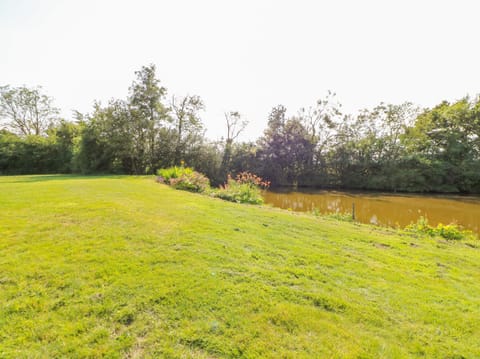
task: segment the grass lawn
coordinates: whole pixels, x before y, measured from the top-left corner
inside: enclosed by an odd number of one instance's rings
[[[418,238],[391,230],[292,213],[262,206],[240,205],[172,189],[148,177],[0,176],[0,358],[75,358],[79,357],[140,358],[403,358],[480,358],[480,241],[448,242],[440,239]]]

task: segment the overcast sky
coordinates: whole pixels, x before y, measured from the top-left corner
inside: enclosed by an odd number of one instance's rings
[[[111,98],[126,98],[135,70],[150,63],[157,65],[157,75],[170,94],[194,94],[202,96],[207,108],[203,116],[209,138],[215,139],[224,134],[224,111],[239,110],[250,123],[243,138],[255,139],[262,134],[270,108],[278,104],[284,104],[292,116],[301,107],[309,107],[330,90],[334,91],[348,113],[383,102],[394,103],[410,101],[422,106],[432,106],[443,100],[453,100],[480,93],[480,3],[476,0],[435,1],[419,0],[356,0],[316,1],[244,0],[240,1],[186,0],[154,1],[74,0],[0,0],[0,85],[41,85],[69,118],[73,109],[90,113],[94,99],[104,102]]]

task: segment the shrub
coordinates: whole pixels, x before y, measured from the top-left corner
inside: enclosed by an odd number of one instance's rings
[[[235,182],[242,184],[247,184],[260,188],[266,189],[270,186],[270,182],[269,181],[265,181],[260,177],[247,171],[239,173],[235,178]],[[229,179],[231,179],[231,176],[229,176]]]
[[[442,237],[446,239],[453,240],[457,240],[464,239],[471,236],[472,232],[464,230],[463,230],[456,225],[452,224],[446,225],[441,224],[443,223],[439,223],[435,229],[435,233]]]
[[[188,175],[193,173],[194,171],[192,168],[188,167],[182,167],[174,166],[167,168],[158,170],[157,175],[162,177],[164,182],[168,184],[170,184],[170,180],[173,179],[179,178],[183,175]]]
[[[417,223],[412,223],[405,228],[407,231],[424,234],[431,236],[439,236],[446,239],[451,240],[457,240],[473,238],[473,234],[471,231],[465,230],[455,224],[443,225],[445,224],[440,223],[435,227],[430,226],[428,223],[428,219],[422,216],[415,222]]]
[[[430,235],[430,236],[434,236],[434,231],[433,227],[429,226],[427,217],[420,216],[420,218],[414,224],[413,222],[409,225],[405,227],[406,230],[412,232]]]
[[[211,190],[209,180],[206,176],[187,167],[175,167],[157,170],[158,176],[156,180],[161,183],[165,183],[177,189],[195,192],[207,192],[213,196],[225,200],[239,203],[262,204],[263,200],[261,193],[262,188],[268,188],[270,183],[255,175],[247,172],[243,172],[237,175],[234,180],[229,174],[226,184],[215,190]]]
[[[234,181],[230,181],[217,191],[216,190],[215,196],[228,201],[240,203],[261,204],[263,203],[263,198],[260,189],[246,184],[240,184]]]
[[[210,186],[209,179],[201,173],[194,171],[190,173],[183,173],[180,177],[176,178],[170,178],[169,182],[171,186],[177,189],[190,191],[193,192],[203,192],[207,190]]]
[[[209,189],[210,184],[209,179],[202,174],[193,170],[192,168],[188,167],[179,167],[176,166],[172,167],[158,170],[157,173],[159,177],[157,177],[157,182],[164,183],[168,184],[177,189],[190,191],[193,192],[203,192]]]
[[[257,176],[248,172],[242,172],[235,177],[235,180],[229,175],[226,183],[213,193],[214,196],[225,200],[240,203],[259,204],[263,204],[263,198],[261,194],[261,188],[267,189],[270,184],[269,182],[263,180]]]

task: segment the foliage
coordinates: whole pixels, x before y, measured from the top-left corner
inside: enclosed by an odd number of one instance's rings
[[[463,230],[456,225],[454,224],[445,225],[441,223],[439,223],[435,229],[435,233],[444,238],[451,240],[456,240],[470,238],[474,235],[471,231]]]
[[[464,230],[456,224],[451,224],[445,225],[440,223],[435,227],[430,226],[426,217],[421,216],[416,223],[412,223],[405,228],[407,231],[417,233],[423,234],[431,236],[439,236],[446,239],[451,240],[471,239],[474,237],[472,231]]]
[[[162,101],[166,94],[166,88],[160,86],[160,82],[156,77],[156,68],[154,64],[150,64],[135,72],[137,78],[132,84],[130,88],[130,95],[128,101],[128,107],[129,111],[131,128],[129,129],[132,140],[132,152],[134,160],[133,165],[133,173],[138,174],[153,173],[156,165],[156,149],[158,145],[158,131],[161,126],[167,119],[167,110]]]
[[[353,222],[352,213],[344,212],[332,212],[324,215],[324,216],[328,218],[333,219],[340,221],[349,222]]]
[[[59,126],[49,131],[48,137],[38,136],[30,136],[22,137],[4,130],[0,132],[0,174],[20,174],[59,173],[69,173],[73,171],[73,166],[72,159],[79,130],[75,125],[61,122]]]
[[[240,203],[259,204],[263,203],[263,198],[261,194],[261,189],[267,189],[270,183],[251,173],[247,172],[239,173],[234,179],[228,174],[228,179],[226,184],[222,185],[217,189],[211,189],[209,179],[201,173],[195,171],[191,168],[187,167],[180,167],[175,166],[158,170],[157,173],[160,177],[156,180],[170,185],[175,188],[195,192],[207,192],[212,196],[229,201]]]
[[[196,147],[201,141],[201,134],[203,126],[199,114],[205,107],[202,100],[199,96],[194,96],[188,95],[184,97],[177,97],[173,96],[171,102],[170,101],[171,114],[170,118],[173,125],[173,131],[171,132],[174,138],[174,142],[173,146],[174,156],[173,161],[175,165],[179,165],[187,156],[188,148]]]
[[[287,186],[356,189],[409,192],[480,193],[480,97],[462,99],[452,102],[443,101],[435,107],[421,110],[409,102],[397,105],[382,103],[370,109],[365,109],[354,115],[342,113],[340,105],[332,92],[307,109],[302,109],[294,116],[288,116],[286,107],[280,105],[273,108],[268,118],[268,125],[259,141],[246,143],[235,142],[247,123],[238,111],[225,112],[226,138],[216,141],[207,141],[200,115],[206,106],[197,95],[173,96],[166,102],[167,89],[161,86],[154,65],[148,65],[135,72],[136,77],[129,89],[129,96],[125,99],[113,99],[105,105],[96,102],[91,114],[76,114],[76,123],[58,120],[53,100],[38,89],[0,87],[0,120],[4,126],[0,143],[0,173],[41,173],[62,172],[136,174],[152,174],[159,168],[165,168],[185,162],[207,176],[213,185],[225,183],[228,173],[253,172],[270,181],[273,186]]]
[[[141,174],[154,173],[156,168],[163,168],[173,165],[179,165],[183,160],[196,165],[202,162],[201,154],[208,150],[208,144],[204,144],[201,119],[199,113],[204,107],[201,97],[195,96],[177,97],[173,96],[172,100],[168,105],[164,103],[166,89],[160,86],[160,82],[155,75],[155,65],[149,65],[136,72],[136,80],[131,84],[129,97],[125,100],[113,99],[105,106],[99,103],[95,104],[93,113],[89,115],[82,115],[82,120],[85,124],[82,135],[79,152],[75,160],[81,172],[86,173],[118,173]]]
[[[263,204],[263,198],[261,194],[261,188],[265,189],[269,187],[270,183],[251,173],[247,172],[243,172],[236,175],[235,179],[228,175],[227,183],[222,186],[213,193],[214,196],[232,202],[254,204]]]
[[[174,178],[170,178],[169,183],[171,186],[177,189],[185,190],[193,192],[203,192],[207,191],[210,187],[209,179],[205,176],[198,172],[194,171],[190,173],[186,172],[182,173],[179,177]]]
[[[157,170],[157,174],[162,177],[165,182],[165,183],[170,184],[170,180],[172,179],[176,179],[182,176],[183,175],[189,175],[193,173],[194,172],[193,168],[181,166],[173,166],[171,167]]]
[[[232,170],[232,154],[235,141],[248,124],[248,121],[244,120],[241,115],[238,111],[231,111],[224,114],[226,123],[226,128],[227,132],[224,144],[224,152],[222,158],[222,173],[226,175]]]
[[[376,230],[371,227],[281,211],[264,206],[241,206],[159,186],[148,177],[106,176],[45,176],[0,177],[0,230],[2,257],[0,264],[0,358],[115,358],[126,357],[165,358],[309,358],[313,357],[356,358],[478,358],[480,353],[478,334],[478,309],[480,305],[480,283],[478,279],[478,241],[441,241],[427,238],[413,248],[411,240],[400,232]]]
[[[238,183],[243,184],[247,184],[253,187],[257,187],[263,189],[268,189],[271,183],[270,181],[266,181],[264,180],[260,177],[252,173],[248,172],[241,172],[236,175],[235,180]],[[231,175],[230,178],[231,180]]]
[[[25,86],[13,88],[9,86],[0,86],[0,123],[4,122],[9,129],[21,136],[28,136],[32,135],[41,136],[45,135],[47,130],[57,122],[60,110],[53,106],[53,99],[42,93],[42,87],[32,88],[28,88]]]
[[[167,168],[158,170],[157,173],[160,177],[160,181],[170,185],[176,189],[185,190],[193,192],[203,192],[207,191],[210,187],[210,183],[208,178],[202,174],[193,170],[193,168],[180,166],[181,167],[175,166]]]
[[[258,155],[258,161],[262,166],[261,171],[262,175],[270,180],[276,185],[297,185],[301,179],[302,175],[312,163],[312,158],[314,146],[309,137],[306,129],[300,120],[296,118],[286,119],[286,108],[281,105],[273,109],[269,117],[268,126],[264,133],[264,136],[259,140],[260,148]]]

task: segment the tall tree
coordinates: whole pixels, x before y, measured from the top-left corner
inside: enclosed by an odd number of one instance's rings
[[[445,101],[431,109],[425,111],[418,116],[413,127],[409,128],[404,140],[409,153],[416,158],[421,166],[421,176],[425,178],[425,187],[420,190],[433,191],[470,191],[480,189],[480,161],[478,149],[478,140],[479,136],[478,125],[478,112],[475,116],[478,103],[465,98],[450,104]]]
[[[304,125],[310,136],[312,142],[322,146],[330,139],[332,132],[331,130],[334,128],[337,121],[341,116],[341,105],[335,98],[337,95],[329,90],[327,94],[324,98],[319,99],[314,106],[307,109],[303,108],[300,110],[299,117],[303,120]]]
[[[314,152],[310,169],[308,176],[312,183],[319,184],[327,184],[328,180],[328,170],[326,162],[327,153],[330,151],[332,145],[336,142],[339,131],[343,130],[344,122],[345,118],[341,111],[341,105],[336,99],[336,94],[330,91],[327,94],[324,98],[321,98],[312,106],[306,109],[304,108],[300,109],[298,116],[302,122],[314,147]]]
[[[175,138],[176,136],[174,155],[174,164],[179,165],[183,161],[185,161],[185,153],[189,145],[194,145],[194,143],[200,139],[203,127],[200,116],[200,111],[204,110],[205,107],[203,102],[199,96],[192,95],[188,95],[183,97],[179,97],[173,96],[170,104],[171,112],[171,116],[174,128]]]
[[[225,175],[231,170],[230,165],[232,156],[233,146],[234,141],[235,141],[248,124],[248,121],[242,119],[241,114],[237,111],[232,111],[224,114],[225,117],[227,133],[224,146],[224,152],[222,160],[222,171]]]
[[[41,87],[37,87],[31,89],[24,86],[14,88],[7,86],[0,86],[0,118],[7,128],[18,134],[23,136],[34,135],[45,135],[47,129],[53,125],[58,119],[59,109],[53,106],[53,99],[42,93]]]
[[[259,160],[263,163],[262,175],[270,180],[277,185],[296,185],[301,184],[301,178],[312,161],[313,149],[313,145],[306,129],[300,119],[296,118],[286,119],[286,108],[280,105],[272,109],[268,122],[268,128],[265,130],[264,135],[259,141],[260,150],[258,156]]]
[[[133,132],[134,125],[128,105],[124,100],[111,100],[105,108],[99,103],[95,103],[94,112],[88,116],[88,121],[84,124],[80,144],[79,153],[77,157],[77,164],[82,172],[104,172],[127,173],[137,173],[138,165],[142,160],[135,157]]]
[[[133,130],[134,146],[133,148],[135,160],[135,173],[153,172],[155,168],[155,151],[157,134],[162,122],[167,119],[167,111],[161,100],[166,96],[166,88],[160,86],[160,82],[156,77],[156,68],[153,63],[148,66],[143,66],[140,70],[135,72],[137,79],[131,84],[129,101],[133,124],[132,128]]]

